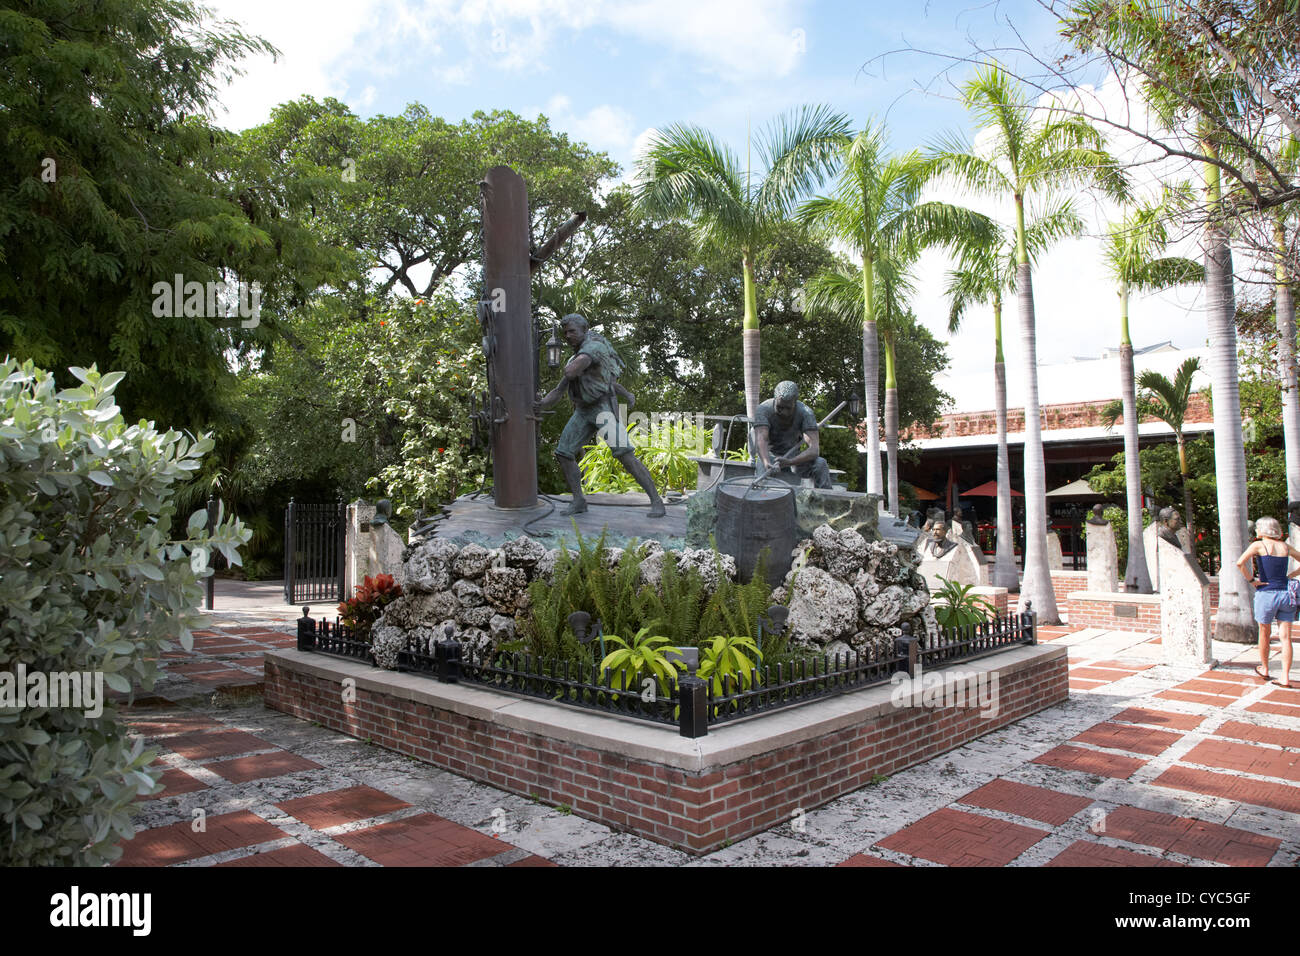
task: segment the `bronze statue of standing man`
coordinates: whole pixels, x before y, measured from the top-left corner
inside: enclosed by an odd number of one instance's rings
[[[662,517],[667,513],[647,468],[636,458],[633,447],[618,414],[618,397],[624,396],[630,405],[635,398],[616,381],[624,366],[611,344],[604,337],[590,331],[586,319],[577,313],[566,315],[560,323],[564,338],[574,350],[574,356],[565,366],[562,379],[554,389],[537,402],[537,411],[554,406],[567,388],[574,410],[560,437],[555,454],[573,499],[564,515],[584,513],[588,510],[581,484],[581,474],[578,462],[585,448],[597,434],[610,446],[614,455],[651,499],[650,517]]]

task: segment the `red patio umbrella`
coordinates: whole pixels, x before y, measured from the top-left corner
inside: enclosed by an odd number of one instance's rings
[[[991,480],[959,494],[959,497],[970,497],[974,496],[997,497],[997,484],[995,480]],[[1024,494],[1011,488],[1010,492],[1013,497],[1024,497]]]
[[[916,499],[923,501],[929,501],[938,500],[939,496],[927,490],[914,485],[910,485],[910,483],[905,483],[914,490]]]

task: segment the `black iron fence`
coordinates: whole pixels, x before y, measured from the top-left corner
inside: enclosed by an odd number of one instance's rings
[[[1051,531],[1056,533],[1061,545],[1064,570],[1086,570],[1087,564],[1086,542],[1082,519],[1052,518],[1049,523]],[[978,526],[975,531],[977,544],[983,553],[991,559],[996,554],[997,532],[994,523],[985,523]],[[1024,552],[1025,533],[1023,524],[1017,523],[1012,525],[1013,558],[1020,559]]]
[[[708,727],[890,682],[899,672],[914,677],[921,672],[975,659],[1016,646],[1036,644],[1036,615],[1031,606],[1026,612],[937,634],[913,635],[909,624],[902,625],[902,634],[888,652],[853,652],[776,664],[705,680],[692,671],[671,683],[640,675],[630,684],[626,674],[518,653],[467,649],[452,637],[429,644],[410,638],[397,655],[397,670],[428,674],[443,683],[465,682],[498,690],[677,727],[681,736],[694,738],[707,734]],[[311,619],[307,607],[298,623],[298,649],[375,663],[370,643],[355,639],[344,625]]]

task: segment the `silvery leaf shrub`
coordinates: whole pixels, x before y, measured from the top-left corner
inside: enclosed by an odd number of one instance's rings
[[[152,689],[157,673],[157,657],[177,640],[190,650],[202,592],[201,580],[212,573],[208,557],[214,548],[238,565],[238,547],[251,537],[238,520],[219,520],[215,534],[208,535],[206,510],[174,523],[172,490],[197,468],[214,443],[205,435],[196,441],[176,431],[160,433],[149,423],[125,424],[111,394],[124,375],[72,368],[80,386],[59,391],[50,373],[6,358],[0,371],[0,665],[11,674],[102,673],[103,690]],[[38,697],[29,688],[15,687],[17,706],[0,706],[0,865],[100,865],[120,857],[119,841],[134,834],[129,807],[136,796],[157,793],[159,772],[147,768],[157,754],[130,740],[116,707],[105,702],[98,716],[83,698],[75,708],[66,698]]]

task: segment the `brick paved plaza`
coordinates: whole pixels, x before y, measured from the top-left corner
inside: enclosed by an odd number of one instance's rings
[[[1300,691],[1282,689],[1251,676],[1254,648],[1215,643],[1215,668],[1177,670],[1162,664],[1158,637],[1097,629],[1043,628],[1042,639],[1069,645],[1071,700],[734,844],[699,858],[466,779],[262,707],[258,694],[265,651],[294,644],[288,618],[249,623],[248,616],[217,615],[215,625],[196,636],[194,653],[170,652],[154,694],[128,710],[130,728],[160,752],[165,790],[139,803],[136,838],[124,844],[123,866],[581,866],[585,865],[1050,866],[1293,866],[1300,862]]]

